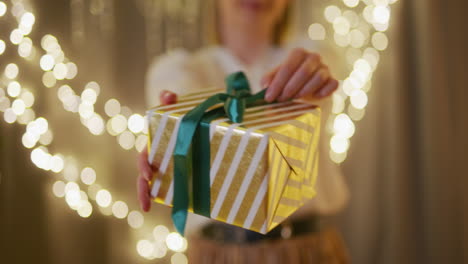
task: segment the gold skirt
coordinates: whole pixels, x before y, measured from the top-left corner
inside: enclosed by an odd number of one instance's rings
[[[211,240],[200,238],[190,238],[188,252],[189,264],[237,264],[252,263],[293,264],[297,263],[326,264],[336,264],[349,263],[349,259],[347,251],[342,238],[335,228],[330,227],[326,227],[319,231],[287,239],[270,240],[248,244],[224,244]]]

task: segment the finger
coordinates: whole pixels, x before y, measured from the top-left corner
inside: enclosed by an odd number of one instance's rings
[[[160,100],[162,105],[166,105],[173,104],[177,102],[177,96],[175,93],[165,90],[163,90],[160,94]]]
[[[281,66],[277,66],[269,72],[263,76],[260,83],[262,88],[265,89],[269,87],[274,77],[278,71],[280,67]]]
[[[287,83],[281,94],[278,99],[278,101],[285,101],[294,97],[297,93],[307,82],[314,74],[321,65],[320,59],[318,54],[312,53],[307,56],[307,58],[293,75],[291,79]]]
[[[138,157],[138,168],[142,177],[147,180],[151,180],[153,171],[150,164],[148,162],[148,157],[147,153],[143,153],[143,151]]]
[[[284,64],[281,65],[278,71],[275,75],[267,91],[265,98],[266,101],[271,102],[275,100],[281,93],[284,87],[293,74],[302,63],[305,59],[306,51],[302,49],[295,49],[290,55]]]
[[[335,91],[336,91],[339,85],[339,83],[336,79],[330,78],[326,84],[320,89],[316,92],[315,91],[314,97],[319,99],[322,98],[329,96]]]
[[[326,66],[322,66],[315,72],[313,76],[303,87],[297,94],[294,98],[299,98],[307,96],[312,96],[322,85],[328,81],[330,74],[328,69]]]
[[[137,182],[138,195],[139,203],[141,208],[144,212],[148,212],[150,210],[151,206],[151,201],[150,197],[148,181],[147,181],[142,177],[138,177]]]

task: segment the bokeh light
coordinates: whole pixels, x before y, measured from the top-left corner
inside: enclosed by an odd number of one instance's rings
[[[144,221],[143,215],[140,212],[136,211],[131,211],[128,215],[127,220],[130,227],[137,229],[135,228],[139,228],[143,225]]]
[[[109,191],[104,189],[100,190],[99,190],[96,195],[96,201],[99,206],[103,207],[107,207],[111,204],[112,200],[112,197]]]
[[[112,209],[112,211],[113,215],[117,218],[122,219],[126,217],[128,213],[128,207],[126,203],[122,201],[117,201],[113,204]]]

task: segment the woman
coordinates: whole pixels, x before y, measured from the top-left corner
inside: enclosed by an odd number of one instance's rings
[[[175,51],[158,59],[149,69],[147,82],[147,98],[149,106],[175,103],[178,95],[200,91],[214,87],[224,87],[224,78],[227,74],[241,70],[247,74],[254,93],[267,88],[265,99],[270,102],[275,101],[284,101],[297,98],[314,102],[322,107],[323,116],[322,120],[326,120],[330,112],[329,96],[338,88],[338,82],[332,77],[328,67],[317,53],[300,48],[290,49],[281,46],[287,22],[288,10],[293,3],[289,0],[217,0],[217,40],[220,45],[205,48],[193,54],[182,51]],[[191,215],[187,225],[189,236],[189,258],[192,263],[347,263],[345,248],[335,230],[322,225],[326,216],[334,214],[343,207],[347,199],[347,190],[338,167],[328,159],[329,148],[326,133],[321,133],[319,175],[317,182],[317,196],[282,224],[265,236],[239,228],[212,222],[207,222],[206,218]],[[157,168],[147,163],[147,153],[143,152],[139,157],[138,195],[142,210],[149,211],[151,204],[148,182]]]

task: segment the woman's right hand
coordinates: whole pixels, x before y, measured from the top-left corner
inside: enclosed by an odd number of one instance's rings
[[[145,212],[149,211],[151,207],[151,198],[149,182],[151,181],[154,172],[158,171],[159,167],[157,164],[153,164],[153,165],[148,162],[148,152],[146,148],[138,156],[137,162],[139,173],[137,180],[137,184],[138,198],[141,209]],[[177,94],[167,91],[162,91],[160,95],[160,100],[162,105],[166,105],[173,104],[177,102]]]

